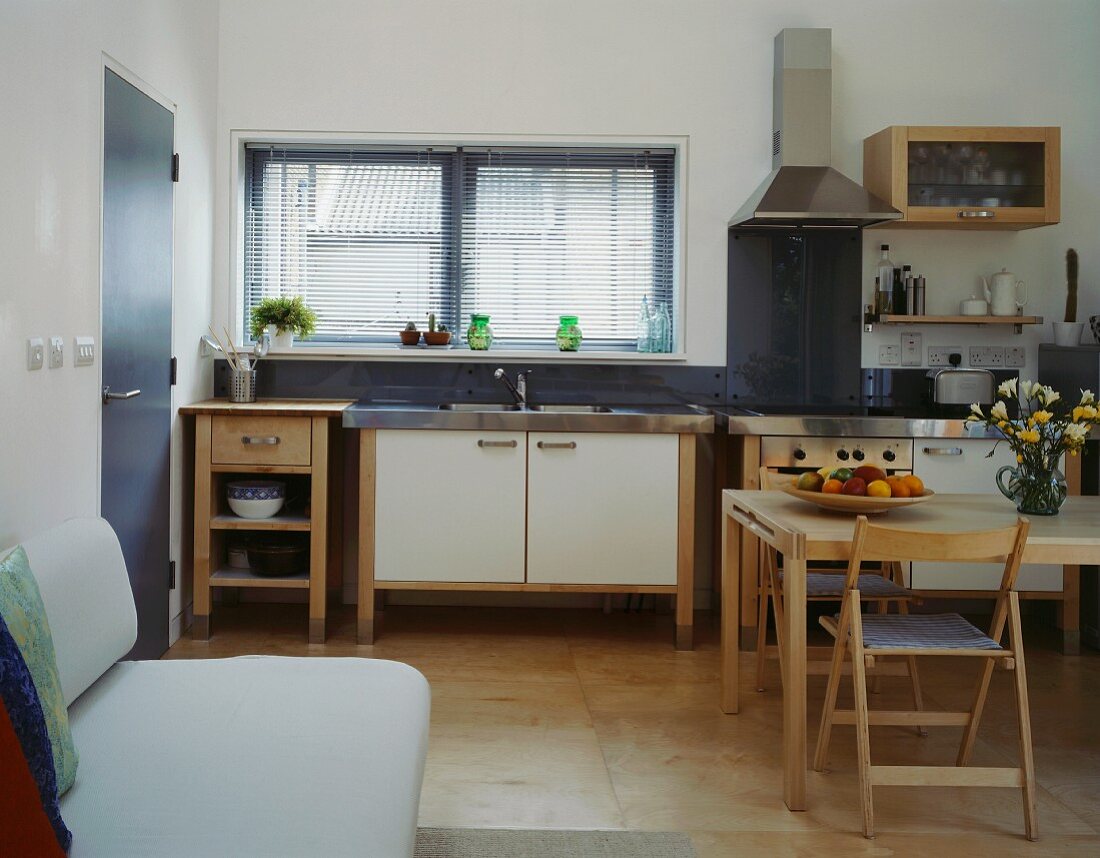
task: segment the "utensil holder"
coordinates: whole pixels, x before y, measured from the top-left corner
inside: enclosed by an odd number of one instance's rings
[[[256,370],[238,370],[230,369],[229,374],[228,401],[239,403],[251,403],[256,401]]]

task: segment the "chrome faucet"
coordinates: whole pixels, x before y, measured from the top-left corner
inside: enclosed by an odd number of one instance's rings
[[[522,408],[527,408],[527,383],[531,370],[517,374],[516,381],[514,385],[503,368],[497,368],[494,373],[494,378],[504,384],[511,394],[518,406]]]

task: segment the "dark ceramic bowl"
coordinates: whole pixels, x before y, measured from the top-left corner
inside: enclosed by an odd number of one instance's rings
[[[265,538],[256,540],[248,546],[247,552],[250,569],[256,575],[271,577],[283,577],[308,571],[308,546],[300,541],[292,542]]]

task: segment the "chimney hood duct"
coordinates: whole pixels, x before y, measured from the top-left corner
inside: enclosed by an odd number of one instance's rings
[[[729,227],[863,227],[901,218],[900,212],[830,166],[831,148],[831,29],[793,29],[787,28],[776,35],[773,87],[773,170],[729,222]]]

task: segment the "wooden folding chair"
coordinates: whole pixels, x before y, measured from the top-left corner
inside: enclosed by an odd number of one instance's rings
[[[758,612],[756,654],[756,670],[757,692],[765,691],[766,662],[770,659],[782,659],[785,647],[784,630],[783,574],[779,567],[777,550],[769,546],[763,546],[758,586]],[[899,613],[908,613],[909,602],[916,597],[904,587],[901,565],[897,563],[883,563],[878,572],[863,572],[860,577],[860,591],[863,602],[874,604],[879,613],[887,613],[890,603],[897,603]],[[807,601],[842,601],[845,591],[845,574],[836,568],[810,565],[807,571]],[[912,666],[908,662],[904,665],[881,665],[874,677],[875,683],[880,675],[909,675],[913,691],[915,708],[922,708],[919,681]],[[831,651],[822,647],[809,647],[807,673],[817,675],[828,675]],[[775,490],[788,483],[791,475],[774,473],[766,467],[760,467],[760,490]],[[771,604],[776,630],[776,646],[767,645],[768,605]],[[924,735],[924,728],[917,726],[918,732]]]
[[[1021,517],[1015,526],[996,530],[954,533],[909,531],[869,524],[865,516],[858,517],[845,582],[846,592],[839,617],[821,617],[821,623],[836,639],[814,762],[816,772],[825,769],[833,724],[855,724],[857,733],[859,783],[865,837],[874,837],[872,791],[874,786],[977,786],[1022,788],[1026,836],[1032,841],[1038,837],[1033,756],[1018,594],[1014,589],[1030,523]],[[1005,562],[1005,567],[988,636],[957,614],[917,615],[861,615],[860,564],[865,558],[879,560],[918,560],[936,562]],[[984,661],[970,709],[964,712],[869,711],[865,669],[883,656],[902,656],[912,660],[919,655],[979,658]],[[918,722],[933,726],[963,726],[964,732],[955,766],[884,766],[871,764],[869,733],[870,725],[910,725]],[[1019,721],[1020,767],[968,767],[993,670],[995,664],[1013,672]],[[855,710],[836,709],[842,663],[850,652],[855,699]],[[1000,644],[1007,622],[1009,646]]]

